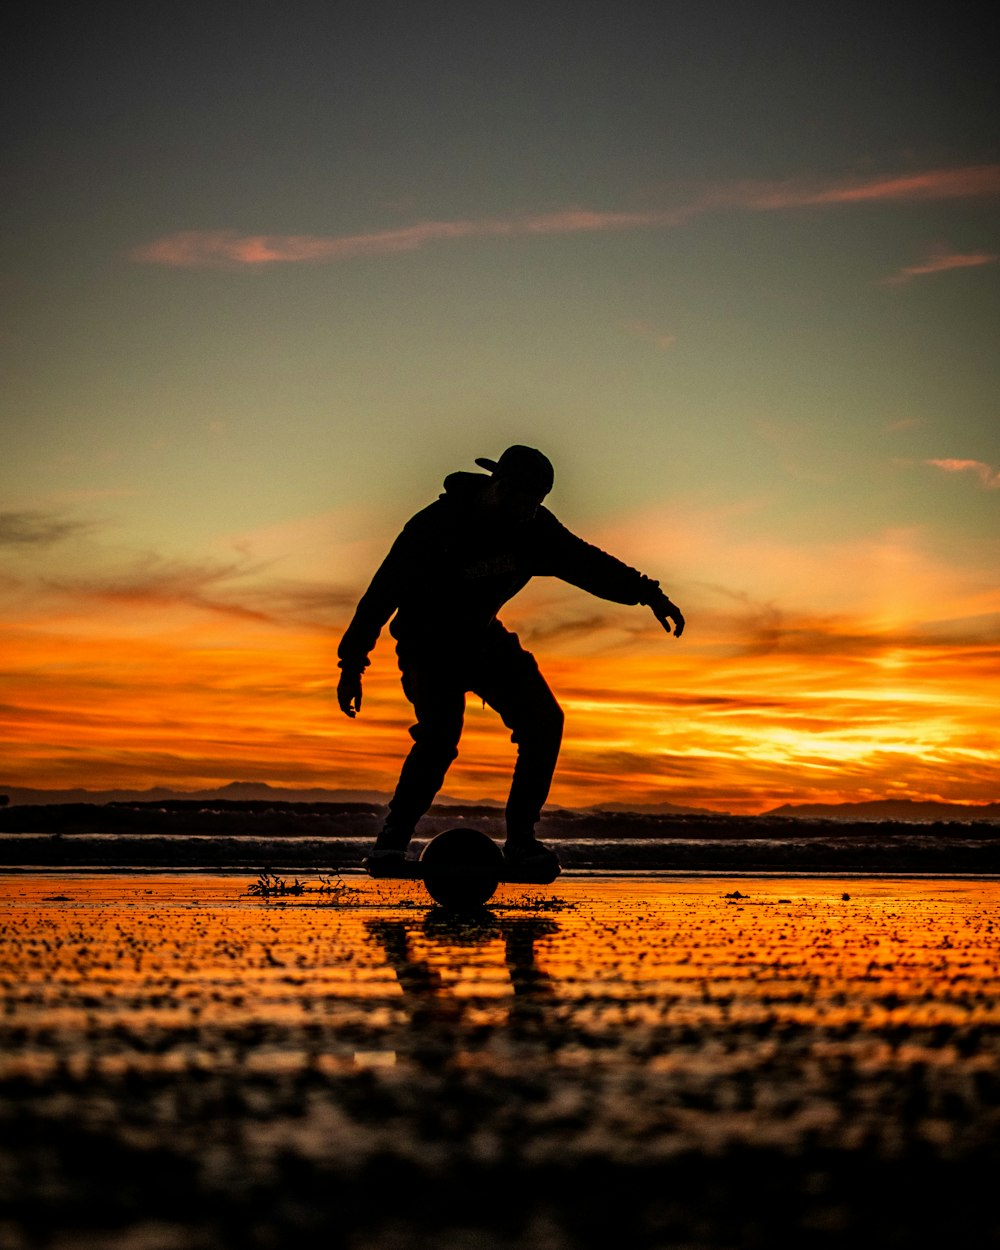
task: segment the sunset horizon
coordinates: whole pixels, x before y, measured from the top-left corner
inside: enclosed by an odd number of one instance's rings
[[[7,397],[0,477],[0,735],[8,784],[43,788],[200,787],[247,778],[285,786],[392,790],[413,721],[385,630],[366,675],[364,710],[351,722],[336,707],[336,646],[373,572],[406,520],[437,497],[445,477],[518,442],[543,450],[556,468],[549,506],[564,526],[661,583],[689,621],[682,640],[666,638],[647,610],[610,604],[554,580],[537,579],[499,614],[535,655],[567,718],[551,801],[564,806],[671,802],[748,813],[787,802],[1000,801],[1000,526],[1000,247],[994,70],[975,28],[861,11],[725,6],[714,16],[681,6],[552,5],[414,11],[293,6],[293,13],[203,11],[188,27],[167,9],[106,16],[70,11],[19,21],[7,163],[15,191],[3,209],[8,314],[0,331]],[[460,755],[445,784],[449,795],[504,802],[514,752],[500,719],[470,697]]]
[[[987,679],[997,651],[973,626],[916,628],[902,611],[895,631],[878,621],[787,614],[704,588],[705,608],[689,607],[689,633],[669,649],[651,619],[551,583],[540,583],[503,614],[534,651],[567,714],[567,732],[551,801],[562,806],[590,806],[598,802],[679,803],[740,812],[760,811],[784,802],[842,802],[897,798],[962,802],[995,802],[993,695]],[[261,587],[237,597],[219,574],[216,587],[158,586],[155,571],[149,583],[90,589],[74,613],[65,602],[53,625],[23,621],[7,649],[8,692],[19,694],[10,670],[21,665],[21,690],[41,704],[21,721],[4,767],[7,784],[42,788],[207,787],[245,779],[279,785],[391,791],[413,716],[399,689],[391,639],[380,640],[366,682],[366,703],[356,725],[342,720],[335,708],[337,624],[319,625],[300,608],[285,615],[280,597],[321,600],[323,586]],[[449,795],[503,802],[514,751],[498,718],[469,696],[462,750],[445,784]]]

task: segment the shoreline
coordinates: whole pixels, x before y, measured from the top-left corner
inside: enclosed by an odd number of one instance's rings
[[[1000,839],[911,834],[889,837],[872,834],[866,838],[704,839],[552,839],[566,874],[684,875],[769,874],[941,875],[990,876],[1000,874]],[[0,834],[0,872],[31,868],[51,870],[188,870],[256,872],[264,868],[285,872],[359,872],[371,839],[192,835],[54,834]],[[415,838],[412,849],[417,853],[426,838]]]
[[[544,812],[537,835],[556,849],[566,873],[697,874],[754,873],[968,875],[1000,875],[1000,826],[995,822],[842,821],[826,818],[688,816],[558,810]],[[164,804],[66,804],[11,806],[0,809],[0,871],[16,868],[258,871],[265,868],[289,873],[357,871],[381,825],[386,808],[366,803],[300,804],[175,802]],[[502,842],[505,830],[501,809],[482,806],[458,807],[434,807],[421,823],[411,848],[415,852],[439,831],[457,826],[475,828]]]

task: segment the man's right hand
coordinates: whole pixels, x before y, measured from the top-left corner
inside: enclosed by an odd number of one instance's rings
[[[671,634],[671,622],[673,626],[673,634],[677,639],[682,635],[685,625],[685,620],[679,608],[669,600],[668,596],[664,595],[655,602],[650,605],[653,614],[666,632]]]
[[[354,718],[360,710],[362,701],[362,678],[360,672],[350,672],[342,670],[337,689],[337,697],[340,708],[349,718]]]

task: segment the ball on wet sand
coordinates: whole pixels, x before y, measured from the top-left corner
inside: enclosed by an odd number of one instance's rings
[[[504,859],[500,847],[481,831],[469,828],[452,828],[439,833],[422,850],[420,862],[424,884],[434,900],[443,907],[458,911],[474,909],[483,905],[495,892],[504,872]]]

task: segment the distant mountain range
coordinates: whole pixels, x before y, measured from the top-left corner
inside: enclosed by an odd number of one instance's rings
[[[141,790],[38,789],[0,785],[0,795],[7,795],[11,804],[25,805],[86,803],[91,804],[188,801],[197,802],[227,801],[234,802],[260,802],[264,801],[314,803],[358,802],[385,805],[391,796],[378,791],[314,788],[288,788],[272,786],[266,783],[232,782],[223,786],[192,791],[158,787]],[[441,802],[458,801],[441,798]]]
[[[53,790],[0,785],[0,795],[7,795],[12,805],[95,804],[119,803],[194,802],[367,803],[382,806],[388,804],[391,794],[370,790],[276,787],[266,783],[232,782],[220,787],[191,791],[174,790],[166,787],[154,787],[144,790],[116,790],[94,791],[81,788]],[[631,812],[655,815],[714,815],[727,814],[704,808],[665,803],[650,805],[607,804],[591,806],[590,811]],[[434,800],[437,805],[472,807],[480,806],[501,808],[503,804],[495,799],[468,800],[442,794]]]
[[[234,782],[215,788],[187,791],[158,787],[141,790],[40,789],[0,785],[0,796],[6,795],[12,805],[186,802],[366,803],[384,807],[391,795],[373,790],[280,787],[256,782]],[[835,804],[783,804],[760,814],[763,818],[830,819],[841,821],[893,821],[912,822],[955,821],[1000,821],[1000,802],[979,804],[905,800],[881,800]],[[592,805],[585,810],[671,816],[725,816],[728,812],[664,802],[656,804],[609,803]],[[442,805],[502,807],[494,799],[467,800],[441,794],[435,802]]]
[[[667,802],[654,804],[639,804],[617,803],[595,804],[584,810],[596,812],[629,813],[644,815],[685,816],[693,815],[710,816],[731,815],[726,811],[694,806],[680,805]]]
[[[784,804],[761,814],[770,817],[784,817],[800,819],[822,818],[849,821],[895,821],[912,822],[1000,820],[1000,802],[977,804],[908,800],[901,799],[831,804]]]

